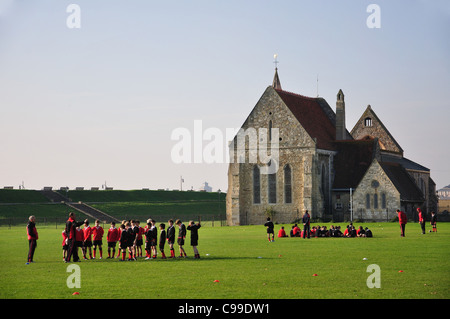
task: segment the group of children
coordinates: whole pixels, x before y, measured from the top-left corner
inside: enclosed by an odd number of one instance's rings
[[[108,248],[108,258],[121,257],[120,261],[125,261],[127,251],[129,255],[128,260],[136,260],[137,257],[143,257],[142,247],[144,243],[143,236],[145,236],[145,242],[146,260],[157,259],[157,244],[161,255],[161,259],[166,259],[164,248],[167,240],[170,251],[170,258],[175,258],[175,224],[179,228],[177,242],[180,253],[179,258],[187,257],[184,247],[187,229],[191,232],[191,245],[194,251],[194,258],[200,258],[198,250],[198,230],[201,226],[200,221],[196,224],[192,220],[187,227],[178,218],[174,223],[171,218],[168,222],[167,233],[165,223],[159,223],[160,234],[158,243],[158,230],[156,226],[156,221],[152,219],[148,219],[147,224],[144,228],[140,226],[140,220],[123,220],[119,228],[116,228],[116,223],[112,221],[106,236]],[[79,227],[76,228],[75,244],[74,250],[81,248],[83,255],[83,259],[87,260],[89,255],[89,259],[96,259],[97,247],[99,251],[99,257],[101,260],[103,256],[102,247],[102,241],[104,234],[104,230],[100,225],[100,221],[96,219],[94,227],[89,226],[89,221],[86,220],[83,228]],[[62,232],[63,240],[63,259],[66,259],[68,248],[65,231]],[[116,246],[119,242],[119,249],[116,257]]]
[[[361,225],[357,230],[355,227],[351,222],[342,233],[341,226],[337,226],[331,225],[329,230],[326,226],[313,226],[310,231],[309,235],[305,237],[342,237],[373,237],[372,231],[367,227],[363,228]],[[304,231],[299,228],[297,224],[294,224],[291,229],[289,236],[286,233],[283,226],[279,231],[278,234],[278,238],[285,237],[304,237]]]

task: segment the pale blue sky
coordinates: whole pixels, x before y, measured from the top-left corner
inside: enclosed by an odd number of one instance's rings
[[[319,76],[319,95],[325,98],[334,110],[337,91],[342,89],[346,97],[347,130],[351,129],[369,103],[405,151],[405,157],[430,168],[438,189],[450,183],[450,151],[448,135],[450,117],[448,93],[450,86],[450,1],[211,1],[124,1],[50,0],[28,1],[0,0],[0,187],[11,185],[17,187],[23,180],[26,188],[39,189],[44,186],[99,187],[105,182],[116,189],[179,188],[180,174],[185,178],[184,189],[197,188],[206,180],[215,189],[227,190],[227,164],[173,164],[169,153],[176,142],[170,139],[172,130],[179,127],[193,128],[193,120],[203,120],[203,127],[239,128],[273,78],[273,54],[278,53],[280,79],[284,90],[316,97],[316,77]],[[368,29],[366,7],[373,2],[381,7],[381,29]],[[68,29],[66,7],[72,3],[81,6],[81,29]]]

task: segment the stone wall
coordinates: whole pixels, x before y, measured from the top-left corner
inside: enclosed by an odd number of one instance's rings
[[[353,194],[353,220],[358,219],[366,221],[388,221],[396,216],[396,210],[401,208],[400,194],[388,177],[376,159],[374,160],[356,189]],[[366,197],[368,194],[370,198],[370,208],[367,208],[366,201]],[[386,197],[386,207],[383,207],[382,202],[383,193]],[[374,202],[375,194],[378,196],[378,204],[376,209]]]

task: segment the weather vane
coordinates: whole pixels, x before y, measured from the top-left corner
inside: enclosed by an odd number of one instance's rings
[[[277,66],[279,62],[278,62],[277,58],[278,54],[274,54],[274,63],[276,67],[277,70]]]

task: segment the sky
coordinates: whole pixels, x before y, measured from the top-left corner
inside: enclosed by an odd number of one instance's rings
[[[44,187],[101,187],[105,184],[116,189],[179,189],[182,175],[184,189],[198,189],[206,180],[214,191],[227,189],[228,163],[175,163],[171,152],[178,141],[172,138],[173,131],[183,127],[191,133],[192,148],[204,148],[210,142],[202,136],[194,136],[194,121],[201,121],[202,129],[214,128],[223,132],[222,145],[226,145],[225,129],[240,127],[272,80],[274,73],[274,54],[278,54],[278,73],[284,90],[315,97],[318,93],[335,110],[336,93],[341,89],[345,93],[347,130],[351,130],[369,104],[404,150],[404,156],[429,168],[438,189],[450,184],[449,146],[450,106],[448,95],[450,84],[450,2],[445,0],[349,1],[282,1],[249,0],[205,1],[46,0],[32,1],[0,0],[0,187],[24,185],[27,189],[40,189]],[[379,6],[378,17],[370,16],[376,12],[367,9],[371,3]],[[368,19],[379,23],[379,28],[369,28]],[[77,4],[79,10],[68,10],[69,4]]]

